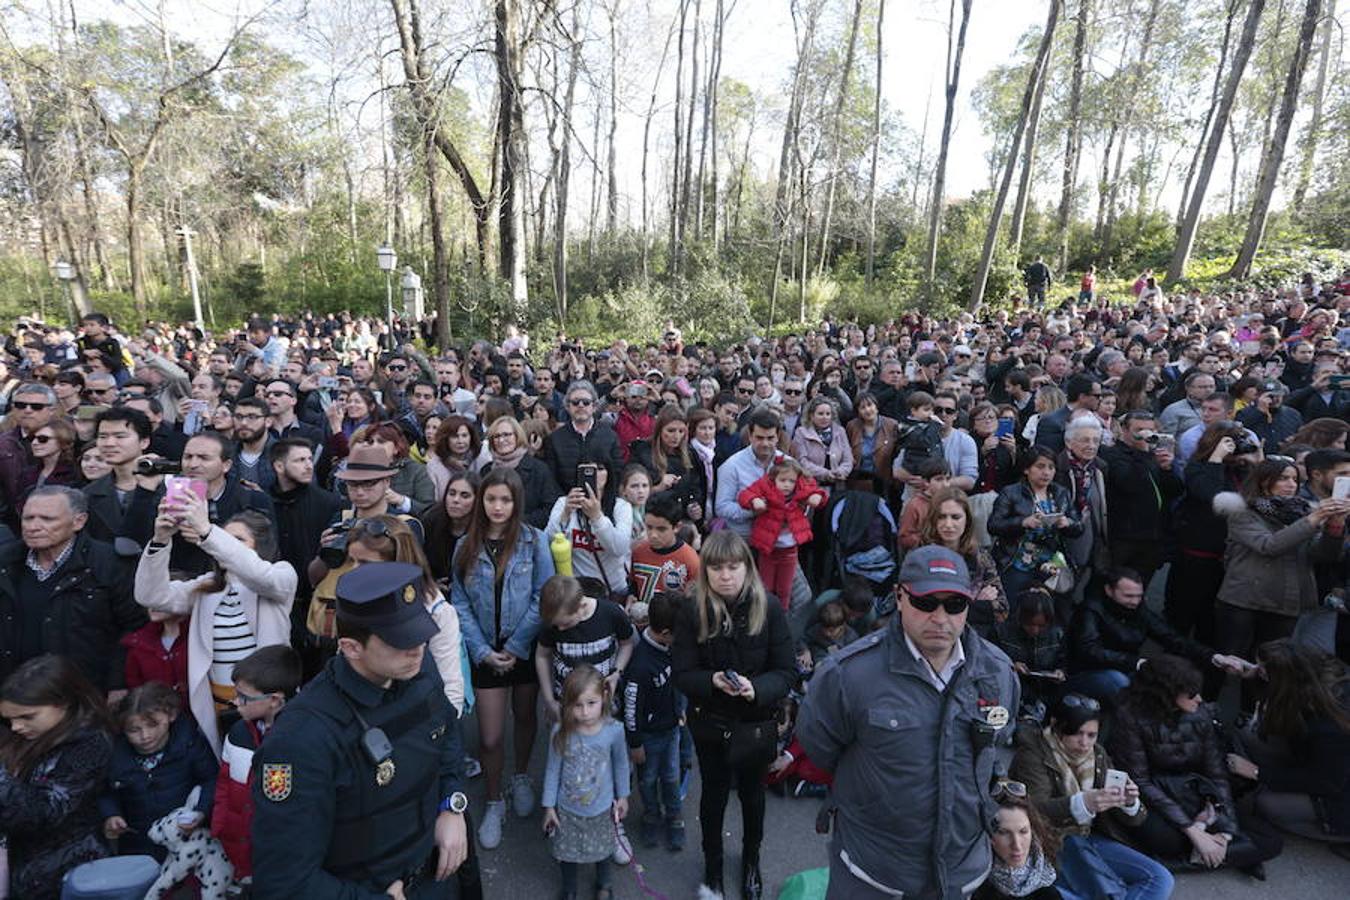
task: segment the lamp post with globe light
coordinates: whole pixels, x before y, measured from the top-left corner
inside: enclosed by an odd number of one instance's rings
[[[54,264],[53,269],[55,276],[61,284],[67,308],[70,312],[72,324],[79,323],[78,312],[75,308],[71,291],[71,284],[77,276],[76,266],[61,258]]]
[[[384,272],[386,285],[387,322],[391,352],[396,351],[397,347],[394,324],[394,315],[392,303],[392,275],[397,265],[397,255],[394,249],[386,243],[381,245],[377,251],[377,257],[379,268]]]

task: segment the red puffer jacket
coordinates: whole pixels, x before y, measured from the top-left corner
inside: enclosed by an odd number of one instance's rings
[[[260,745],[263,736],[256,723],[241,719],[233,725],[227,735],[222,747],[220,772],[216,782],[216,793],[211,822],[211,832],[221,843],[234,868],[236,879],[252,875],[250,831],[254,808],[252,793],[253,772],[252,763],[254,752]]]
[[[749,542],[754,549],[766,553],[772,551],[780,534],[785,527],[789,529],[795,542],[800,545],[812,540],[812,530],[805,511],[808,499],[815,495],[822,504],[827,496],[814,480],[804,475],[799,476],[795,490],[790,498],[786,498],[776,486],[772,477],[766,474],[741,491],[737,500],[744,509],[751,510],[754,499],[763,499],[768,506],[764,511],[755,513]]]
[[[181,620],[179,633],[167,651],[162,644],[164,623],[152,621],[123,637],[120,642],[126,648],[125,681],[128,690],[152,681],[172,686],[187,709],[188,654],[187,637],[190,621],[186,616]]]

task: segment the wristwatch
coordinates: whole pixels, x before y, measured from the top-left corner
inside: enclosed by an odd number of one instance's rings
[[[468,797],[462,792],[456,791],[443,798],[439,806],[439,813],[450,812],[457,814],[461,814],[465,812],[468,806]]]

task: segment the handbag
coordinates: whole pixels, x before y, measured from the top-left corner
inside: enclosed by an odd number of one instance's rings
[[[738,721],[704,711],[703,707],[693,706],[688,717],[688,725],[696,743],[723,744],[728,765],[737,769],[755,766],[767,766],[776,756],[777,729],[775,719],[754,722]]]

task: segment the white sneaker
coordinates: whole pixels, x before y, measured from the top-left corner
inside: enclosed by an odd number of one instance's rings
[[[623,823],[619,822],[616,827],[618,839],[616,843],[615,851],[612,855],[612,860],[616,865],[625,866],[631,863],[632,859],[631,850],[631,846],[627,837]]]
[[[532,814],[535,804],[535,797],[529,775],[520,774],[512,777],[509,787],[513,811],[518,818],[526,818]]]
[[[487,802],[482,820],[478,828],[478,839],[481,847],[488,850],[495,849],[499,846],[502,840],[503,823],[505,815],[505,800]]]

